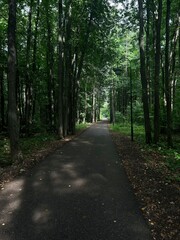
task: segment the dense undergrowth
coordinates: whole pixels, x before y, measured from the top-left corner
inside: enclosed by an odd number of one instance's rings
[[[142,151],[146,151],[156,153],[160,155],[161,156],[164,163],[169,169],[173,174],[172,179],[175,180],[180,181],[180,176],[179,172],[180,168],[180,134],[177,134],[179,133],[173,135],[173,140],[174,144],[173,148],[171,148],[167,147],[166,138],[165,136],[161,136],[160,140],[158,144],[153,144],[148,145],[144,143],[145,141],[144,126],[135,124],[134,127],[134,140],[140,144],[141,148]],[[127,136],[131,136],[131,127],[129,123],[123,123],[119,124],[115,124],[110,126],[110,129],[116,132],[118,132]]]

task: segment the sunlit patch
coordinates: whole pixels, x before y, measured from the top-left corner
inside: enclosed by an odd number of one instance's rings
[[[42,210],[42,209],[40,210],[35,210],[32,217],[33,222],[36,223],[42,224],[48,222],[49,218],[50,220],[50,215],[51,215],[49,210],[47,209]]]
[[[23,187],[24,183],[24,180],[22,179],[17,179],[19,180],[15,180],[11,182],[6,184],[6,187],[1,190],[3,190],[3,194],[8,194],[13,192],[14,193],[18,191],[21,191]]]
[[[40,187],[41,183],[39,181],[35,181],[33,184],[33,187],[38,188],[36,187]]]
[[[77,173],[75,169],[75,167],[73,163],[66,163],[68,164],[64,164],[61,171],[63,173],[65,173],[69,175],[69,177],[74,178],[75,178],[77,177]]]
[[[14,209],[16,209],[20,207],[21,201],[20,199],[15,199],[13,202],[9,203],[8,208],[16,210]]]
[[[68,142],[72,139],[67,137],[62,141]]]
[[[73,182],[73,185],[76,187],[81,188],[85,186],[87,181],[87,180],[83,178],[79,178]]]
[[[91,145],[94,144],[90,141],[87,141],[84,140],[80,142],[87,145]]]
[[[1,219],[0,220],[0,225],[4,226],[11,221],[13,212],[14,212],[18,209],[19,209],[21,204],[21,200],[17,197],[15,197],[19,199],[16,199],[6,205],[6,207],[2,210],[2,214],[3,214]]]
[[[13,213],[19,209],[21,205],[21,196],[24,185],[24,180],[22,179],[18,179],[6,184],[2,192],[1,191],[0,208],[1,215],[0,224],[1,226],[7,225],[12,219],[12,217]]]

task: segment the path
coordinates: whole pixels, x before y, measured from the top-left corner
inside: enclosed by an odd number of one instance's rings
[[[49,156],[32,170],[34,171],[27,176],[19,178],[10,183],[6,184],[0,195],[0,239],[3,240],[147,240],[151,239],[149,231],[136,202],[126,175],[119,159],[105,123],[94,125],[77,138],[66,145]]]

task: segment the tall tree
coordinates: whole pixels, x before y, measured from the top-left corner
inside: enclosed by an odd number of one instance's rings
[[[172,117],[171,110],[172,112],[171,105],[171,86],[170,73],[170,69],[169,62],[170,64],[169,57],[169,52],[170,34],[170,20],[171,4],[171,0],[166,0],[166,36],[165,55],[165,87],[166,101],[167,119],[167,142],[168,146],[172,146]]]
[[[58,29],[58,59],[59,57],[58,64],[58,128],[58,134],[60,139],[63,138],[63,82],[64,78],[63,69],[63,37],[62,33],[63,25],[63,18],[62,14],[63,14],[62,4],[62,0],[59,0],[58,7],[58,22],[59,20]]]
[[[160,94],[159,89],[159,82],[160,68],[161,50],[161,27],[162,9],[162,0],[159,0],[158,3],[158,9],[157,14],[155,20],[155,30],[156,34],[155,45],[156,46],[155,51],[155,66],[154,85],[154,143],[156,143],[159,141],[159,137],[160,123],[159,124],[160,118],[160,111],[159,94]]]
[[[151,127],[149,113],[148,93],[147,88],[147,82],[146,69],[145,58],[144,39],[144,23],[143,6],[143,2],[142,0],[138,0],[139,10],[139,38],[140,56],[140,70],[141,76],[142,92],[142,96],[144,115],[145,131],[146,139],[146,143],[148,143],[148,144],[152,142],[151,133]]]
[[[37,7],[36,11],[35,28],[34,35],[33,48],[32,65],[33,82],[33,86],[34,86],[36,81],[35,81],[37,77],[37,44],[38,34],[38,30],[40,14],[40,0],[37,0]],[[32,117],[33,119],[35,114],[36,98],[36,94],[37,96],[35,88],[33,88],[33,101],[32,105],[33,103],[32,110]]]
[[[19,160],[20,159],[19,138],[19,126],[17,110],[16,99],[16,45],[15,41],[16,37],[16,0],[9,0],[9,8],[8,29],[8,128],[10,139],[11,157],[13,161]]]
[[[0,67],[0,132],[3,128],[5,123],[4,112],[4,68],[3,63]],[[1,50],[0,52],[1,54]]]
[[[45,5],[46,13],[47,32],[47,72],[48,78],[47,82],[48,90],[48,120],[50,128],[54,127],[54,68],[54,48],[52,42],[52,36],[53,36],[52,32],[52,28],[50,18],[51,8],[49,4],[49,1],[46,1]]]
[[[31,119],[32,101],[32,79],[30,69],[30,53],[32,37],[32,16],[33,0],[30,0],[29,12],[28,16],[28,20],[27,37],[26,55],[26,100],[25,111],[25,115],[26,131],[27,135],[29,134],[29,130]]]

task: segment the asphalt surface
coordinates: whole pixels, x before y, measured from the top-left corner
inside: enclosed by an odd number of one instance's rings
[[[151,238],[149,229],[139,209],[128,180],[109,133],[107,127],[106,123],[100,123],[92,126],[77,138],[56,151],[39,164],[26,176],[20,177],[9,183],[0,191],[0,240],[150,240]]]

